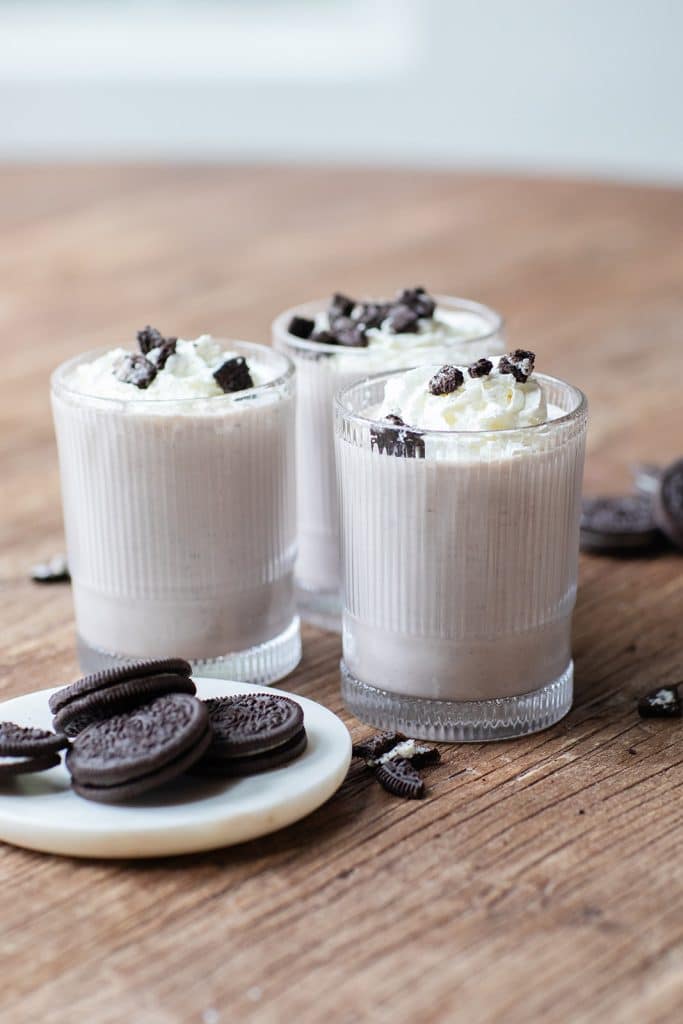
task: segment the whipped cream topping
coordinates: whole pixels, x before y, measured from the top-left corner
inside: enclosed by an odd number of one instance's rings
[[[202,335],[194,340],[177,339],[175,352],[169,356],[148,387],[143,389],[117,378],[116,370],[128,351],[122,348],[112,349],[91,362],[78,364],[68,382],[69,387],[88,395],[127,401],[199,399],[225,395],[213,375],[226,361],[239,355],[209,335]],[[267,383],[274,374],[250,355],[248,363],[254,386]],[[161,348],[153,348],[147,355],[148,360],[156,365],[161,353]]]
[[[500,360],[494,357],[491,361],[494,367],[488,375],[480,377],[470,377],[466,366],[458,367],[463,376],[463,383],[452,392],[445,394],[432,394],[428,384],[440,367],[432,365],[420,367],[389,378],[385,386],[384,399],[375,414],[378,419],[384,419],[390,415],[399,416],[406,425],[426,430],[465,431],[500,430],[538,425],[556,416],[555,410],[549,410],[542,387],[532,376],[525,382],[518,382],[512,374],[500,372],[498,367]]]
[[[414,366],[419,363],[445,361],[453,358],[453,347],[459,343],[470,345],[480,339],[491,334],[492,326],[482,315],[466,310],[452,310],[437,306],[432,317],[419,319],[416,332],[397,333],[391,329],[389,321],[385,320],[379,327],[367,329],[366,335],[368,344],[365,348],[349,349],[339,348],[338,360],[343,361],[347,356],[357,364],[358,357],[380,368],[398,368]],[[329,329],[330,320],[327,312],[320,312],[315,318],[315,330],[321,332]],[[473,357],[486,354],[491,344],[490,340],[472,349]],[[368,373],[372,371],[368,365]]]

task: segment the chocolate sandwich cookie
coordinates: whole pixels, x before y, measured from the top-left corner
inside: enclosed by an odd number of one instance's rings
[[[584,498],[582,505],[580,540],[582,550],[599,553],[617,553],[647,550],[657,545],[660,535],[653,514],[652,500],[644,493],[619,497]]]
[[[303,752],[307,742],[302,708],[293,700],[278,695],[252,694],[210,699],[205,702],[212,731],[212,742],[206,755],[197,767],[203,774],[242,775],[264,771],[287,763]]]
[[[424,782],[418,770],[420,767],[432,765],[439,762],[440,756],[438,748],[421,744],[399,732],[379,732],[354,745],[352,749],[353,756],[364,760],[367,767],[373,771],[377,780],[383,788],[394,795],[407,799],[420,799],[425,793]]]
[[[0,725],[0,757],[36,757],[55,754],[69,745],[69,740],[65,735],[37,728],[24,726],[4,720]]]
[[[407,799],[421,799],[425,792],[425,783],[417,770],[407,758],[398,758],[389,760],[378,765],[375,772],[376,777],[383,788],[394,795]]]
[[[658,526],[671,542],[680,548],[683,548],[683,459],[679,459],[662,471],[659,480],[659,484],[654,499],[653,511],[655,520]]]
[[[60,752],[69,742],[65,736],[45,730],[23,726],[10,722],[0,722],[0,779],[9,778],[17,775],[38,772],[54,767],[60,763]]]
[[[58,730],[70,736],[76,735],[92,723],[147,702],[155,697],[170,693],[186,693],[192,695],[197,691],[190,677],[191,665],[182,659],[165,659],[118,666],[92,674],[58,691],[49,698],[49,705],[54,717],[52,722]]]
[[[119,714],[91,725],[75,739],[66,757],[66,765],[71,775],[74,790],[85,798],[106,803],[116,803],[141,795],[177,777],[194,765],[209,747],[211,736],[207,709],[199,700],[187,694],[166,694],[128,713]]]

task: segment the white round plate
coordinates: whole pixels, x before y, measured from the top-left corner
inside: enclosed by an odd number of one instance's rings
[[[281,768],[238,779],[202,780],[188,776],[125,805],[100,804],[81,798],[70,789],[68,772],[63,764],[46,772],[23,776],[0,784],[0,840],[39,851],[80,857],[135,858],[167,856],[214,849],[257,838],[291,824],[318,808],[338,789],[346,775],[351,757],[351,740],[347,729],[335,714],[311,700],[269,687],[202,678],[195,680],[200,698],[232,694],[266,692],[291,696],[303,707],[308,746],[300,757]],[[54,691],[48,688],[0,703],[0,719],[43,728],[52,728],[47,698]]]

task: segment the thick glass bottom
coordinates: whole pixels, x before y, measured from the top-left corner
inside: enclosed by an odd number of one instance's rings
[[[339,590],[316,590],[305,588],[296,580],[296,601],[297,609],[302,620],[315,626],[339,633],[342,629],[341,614],[341,600]]]
[[[301,658],[300,617],[295,616],[289,626],[279,635],[268,641],[245,650],[210,659],[190,659],[195,675],[267,685],[283,678],[295,669]],[[105,651],[89,644],[78,635],[77,642],[79,662],[84,673],[90,673],[139,659],[139,657]],[[169,651],[166,656],[178,656],[183,652]]]
[[[546,729],[562,719],[571,708],[573,693],[573,661],[561,675],[534,692],[503,698],[467,701],[455,701],[424,699],[399,695],[372,686],[351,675],[342,659],[340,667],[342,696],[348,710],[362,721],[380,729],[401,731],[413,738],[447,742],[478,742],[520,737]]]

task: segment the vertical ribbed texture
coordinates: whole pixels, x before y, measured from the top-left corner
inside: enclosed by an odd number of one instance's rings
[[[105,403],[55,392],[53,402],[61,469],[64,513],[79,631],[88,644],[110,651],[135,654],[174,651],[192,658],[210,658],[263,643],[282,632],[293,620],[292,574],[295,551],[294,400],[290,380],[281,387],[243,401],[217,399],[190,403]]]
[[[286,332],[286,324],[276,320],[273,332],[273,344],[294,361],[297,371],[297,509],[298,555],[296,570],[297,581],[304,590],[324,594],[338,591],[340,584],[340,546],[338,501],[334,443],[334,397],[337,392],[377,371],[376,365],[369,369],[366,349],[313,350],[300,345]],[[503,331],[485,342],[453,341],[453,360],[459,362],[473,360],[485,354],[501,354],[504,350]],[[302,315],[313,317],[318,310],[311,305],[301,308]],[[394,368],[389,360],[383,371]],[[448,305],[448,300],[442,298],[443,305]],[[454,300],[453,305],[458,306],[460,300]]]
[[[340,478],[344,571],[345,655],[350,671],[363,682],[416,696],[460,700],[528,692],[557,678],[569,665],[569,622],[576,591],[580,499],[586,415],[503,436],[458,434],[439,442],[426,437],[426,459],[398,457],[371,449],[368,425],[337,415],[337,459]],[[355,412],[375,404],[383,392],[383,381],[352,390],[347,399]],[[559,405],[570,398],[559,389],[548,400]]]

